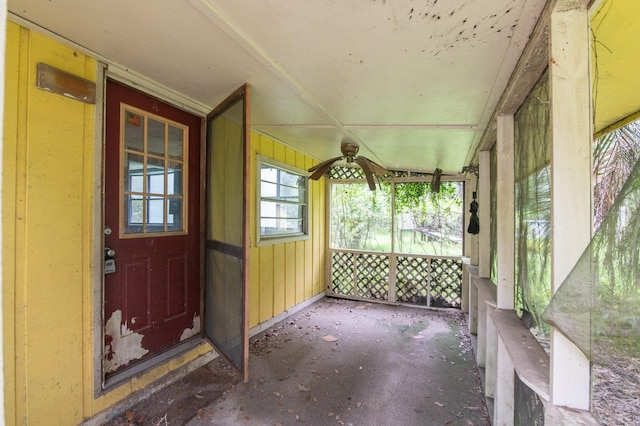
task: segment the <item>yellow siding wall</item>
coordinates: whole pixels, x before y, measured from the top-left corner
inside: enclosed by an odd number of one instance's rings
[[[250,229],[252,244],[250,252],[250,327],[255,326],[324,291],[325,231],[324,217],[325,205],[325,183],[321,181],[310,181],[309,207],[310,215],[310,239],[302,241],[256,246],[257,234],[256,203],[252,203]],[[305,170],[314,164],[312,159],[263,135],[251,133],[251,199],[256,201],[257,195],[256,154]]]
[[[94,133],[96,107],[35,88],[36,63],[43,62],[95,82],[96,76],[95,60],[36,33],[8,21],[6,54],[3,170],[3,311],[5,376],[5,407],[7,424],[62,425],[78,424],[208,351],[208,347],[203,345],[123,384],[98,398],[94,398],[93,296],[94,292],[92,250],[96,242],[92,240],[93,220],[101,213],[93,211],[95,197],[101,196],[94,188],[95,173],[94,164],[96,137]],[[254,326],[323,291],[324,273],[324,183],[312,182],[310,192],[311,240],[251,248],[250,324]],[[263,136],[253,134],[252,147],[251,187],[252,191],[251,228],[252,241],[256,241],[255,197],[256,193],[255,153],[307,170],[313,164],[312,160]]]
[[[599,7],[592,15],[591,23],[593,36],[592,50],[593,54],[593,64],[592,71],[594,83],[593,88],[595,124],[595,131],[597,132],[634,114],[633,119],[637,118],[640,107],[640,58],[638,51],[640,44],[640,2],[636,0],[603,0]]]
[[[34,32],[7,22],[3,158],[3,305],[5,412],[7,424],[60,425],[77,424],[211,349],[203,345],[141,376],[137,377],[99,398],[94,399],[93,294],[93,266],[91,261],[93,216],[94,188],[95,107],[35,88],[36,63],[43,62],[93,81],[96,77],[96,61]]]
[[[3,190],[4,307],[6,415],[9,423],[27,424],[52,424],[54,412],[57,424],[75,424],[83,419],[83,353],[88,325],[84,302],[90,277],[89,252],[90,241],[93,170],[83,164],[92,164],[94,139],[93,128],[95,110],[92,106],[35,88],[37,62],[43,62],[89,79],[95,80],[96,65],[95,61],[9,22],[7,29],[7,42]]]

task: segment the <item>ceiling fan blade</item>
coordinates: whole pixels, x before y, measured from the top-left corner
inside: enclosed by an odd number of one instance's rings
[[[373,177],[373,173],[371,169],[369,160],[363,157],[357,157],[353,160],[359,164],[363,171],[367,180],[370,190],[373,191],[375,190],[375,183]]]
[[[375,175],[382,176],[386,174],[390,174],[392,172],[369,159],[365,157],[361,156],[358,158],[362,158],[369,162],[370,167],[374,173]]]
[[[315,171],[308,177],[313,180],[317,180],[324,175],[327,170],[333,165],[333,162],[337,161],[343,157],[339,157],[331,160],[328,160],[315,167]]]
[[[340,157],[335,157],[324,161],[308,169],[308,172],[312,172],[320,168],[322,168],[327,164],[331,164],[336,161],[343,159],[346,156],[338,156]]]

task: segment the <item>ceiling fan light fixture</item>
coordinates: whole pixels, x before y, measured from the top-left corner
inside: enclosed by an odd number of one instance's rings
[[[370,190],[375,190],[375,185],[374,176],[377,177],[391,172],[390,171],[369,159],[362,156],[357,156],[359,149],[358,144],[345,138],[341,144],[341,148],[342,156],[332,158],[322,162],[307,170],[312,174],[308,177],[313,180],[317,180],[326,173],[326,172],[336,161],[345,160],[349,164],[354,162],[358,164],[362,170],[366,179]]]

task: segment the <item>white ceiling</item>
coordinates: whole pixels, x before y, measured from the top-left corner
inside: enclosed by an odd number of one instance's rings
[[[152,0],[7,0],[10,14],[26,19],[193,100],[204,111],[215,106],[245,82],[252,85],[252,127],[320,161],[340,154],[340,141],[346,136],[360,143],[360,153],[389,168],[430,172],[439,167],[446,173],[460,172],[470,151],[475,150],[546,1],[540,0],[180,0],[162,1]]]

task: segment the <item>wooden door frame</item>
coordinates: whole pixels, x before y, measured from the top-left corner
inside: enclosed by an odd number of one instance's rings
[[[184,345],[178,345],[127,370],[113,380],[106,382],[102,363],[104,340],[104,320],[103,315],[104,293],[104,190],[105,186],[104,177],[106,85],[107,78],[141,91],[146,95],[151,96],[201,118],[200,153],[200,176],[202,177],[205,163],[203,157],[205,147],[207,107],[196,103],[192,100],[181,97],[163,87],[141,77],[130,74],[128,70],[102,62],[96,62],[96,110],[94,131],[93,180],[93,224],[91,230],[91,239],[88,243],[88,261],[93,264],[91,294],[86,296],[92,299],[92,314],[86,324],[87,343],[93,347],[93,396],[97,398],[117,388],[129,379],[200,345],[207,344],[204,338],[190,340]],[[199,277],[202,289],[204,281],[204,203],[201,202],[199,223],[201,227],[198,231],[201,243]],[[176,377],[207,363],[214,359],[216,355],[214,351],[210,351],[191,361],[178,371],[175,371]],[[204,189],[202,184],[200,190],[202,196]],[[200,319],[204,322],[204,314]]]

